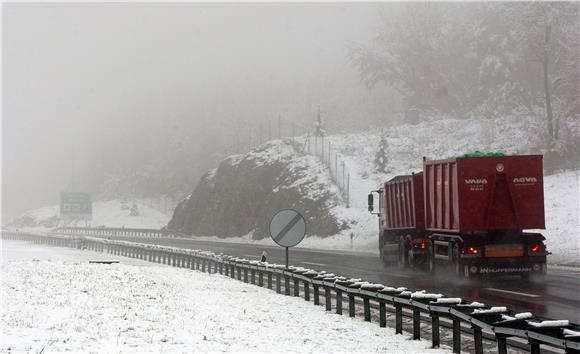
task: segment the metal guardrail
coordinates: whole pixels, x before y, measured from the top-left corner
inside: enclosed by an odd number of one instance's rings
[[[135,237],[162,237],[176,238],[178,237],[183,238],[192,237],[181,233],[167,230],[140,228],[101,228],[79,227],[60,227],[52,230],[53,233],[57,233],[71,235],[102,236],[112,236]]]
[[[364,284],[328,273],[293,267],[287,269],[282,265],[263,263],[205,251],[174,248],[170,247],[88,237],[52,235],[41,235],[29,233],[2,231],[2,238],[9,240],[20,240],[49,245],[85,249],[133,258],[211,273],[217,273],[273,290],[274,282],[277,293],[282,293],[282,281],[285,295],[301,296],[300,288],[306,301],[313,300],[315,305],[320,305],[320,292],[324,292],[325,309],[332,312],[332,300],[336,300],[335,309],[337,314],[343,314],[343,296],[348,297],[348,313],[351,318],[355,316],[356,299],[362,299],[364,320],[371,321],[371,301],[378,303],[380,327],[386,327],[387,304],[395,309],[395,332],[401,335],[403,331],[403,308],[412,311],[412,338],[416,340],[420,339],[421,314],[427,314],[431,320],[431,340],[433,348],[440,347],[440,317],[446,317],[452,321],[453,353],[461,353],[461,324],[466,323],[473,329],[474,353],[483,354],[483,330],[495,334],[499,354],[507,354],[507,338],[514,337],[521,338],[529,342],[530,353],[540,353],[541,345],[564,350],[568,353],[580,353],[580,326],[574,324],[540,327],[531,326],[529,321],[538,318],[502,319],[502,315],[514,315],[510,310],[494,312],[487,306],[462,300],[456,303],[439,302],[428,296],[416,299],[410,291],[385,287],[369,288]],[[139,232],[151,233],[142,228]]]

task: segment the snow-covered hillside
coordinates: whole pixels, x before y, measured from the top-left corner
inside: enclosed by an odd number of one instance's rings
[[[110,200],[108,201],[97,201],[93,202],[93,217],[89,224],[91,226],[119,227],[136,228],[160,228],[166,225],[171,217],[138,201],[124,202],[120,200]],[[30,211],[15,219],[16,222],[14,226],[24,228],[52,228],[57,226],[59,214],[59,205],[55,205],[37,209]],[[134,202],[137,206],[138,215],[132,216],[131,211]],[[84,221],[78,224],[84,226]]]
[[[449,348],[431,349],[429,340],[413,341],[406,336],[395,335],[393,327],[380,328],[377,323],[364,322],[361,318],[351,318],[326,312],[322,306],[314,306],[300,298],[284,296],[267,289],[237,281],[225,276],[122,258],[119,265],[88,264],[89,259],[110,259],[107,254],[50,247],[44,247],[13,241],[5,241],[2,252],[2,293],[3,305],[0,352],[256,352],[338,352],[445,353]]]
[[[329,239],[312,238],[305,241],[302,247],[316,247],[351,248],[350,233],[354,234],[353,248],[366,251],[377,252],[377,236],[378,224],[377,217],[369,215],[366,204],[368,192],[378,187],[382,183],[397,175],[421,171],[423,155],[434,160],[478,150],[483,151],[499,151],[510,154],[542,153],[530,147],[538,144],[530,138],[530,132],[537,128],[531,122],[519,119],[506,119],[499,120],[460,120],[450,119],[427,122],[416,125],[402,125],[385,130],[388,146],[388,173],[375,173],[373,162],[380,138],[380,131],[355,134],[328,135],[327,140],[340,149],[341,154],[351,174],[350,183],[350,191],[351,208],[336,207],[333,211],[338,220],[342,220],[350,225],[350,229]],[[545,192],[546,230],[540,230],[547,238],[548,249],[554,254],[548,259],[552,263],[571,263],[580,264],[579,181],[579,171],[555,174],[545,177]]]

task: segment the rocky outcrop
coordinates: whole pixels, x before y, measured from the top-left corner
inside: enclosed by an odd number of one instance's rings
[[[224,160],[218,168],[207,173],[201,180],[193,192],[177,206],[168,228],[172,230],[194,235],[213,235],[221,237],[237,237],[249,234],[255,239],[269,237],[269,222],[275,213],[283,209],[293,209],[299,211],[307,220],[307,235],[327,236],[335,234],[346,226],[339,224],[334,216],[330,213],[330,209],[338,203],[338,199],[335,188],[329,180],[327,172],[315,157],[298,155],[289,143],[274,141],[266,144],[244,155],[235,155]]]

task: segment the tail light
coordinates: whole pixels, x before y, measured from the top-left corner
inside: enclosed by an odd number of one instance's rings
[[[544,252],[545,251],[545,247],[542,246],[544,245],[539,244],[535,244],[530,247],[530,251],[531,253],[535,253]]]
[[[414,248],[423,250],[427,249],[427,243],[425,242],[419,242],[421,243],[416,243],[414,244]]]
[[[474,247],[471,247],[467,248],[466,252],[467,254],[471,254],[475,255],[479,254],[479,252],[478,248]]]

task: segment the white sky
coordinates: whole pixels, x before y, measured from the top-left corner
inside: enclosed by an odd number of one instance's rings
[[[175,3],[88,3],[34,4],[3,3],[3,113],[3,217],[12,216],[31,207],[58,202],[58,192],[68,184],[73,154],[77,168],[81,168],[84,156],[94,149],[99,149],[108,136],[129,133],[136,126],[148,126],[153,132],[173,116],[186,114],[207,97],[219,95],[220,90],[241,90],[257,86],[268,88],[286,83],[315,80],[327,76],[354,76],[353,67],[346,61],[346,47],[349,43],[368,41],[377,22],[378,4],[328,3],[324,4],[288,3],[229,4]]]

